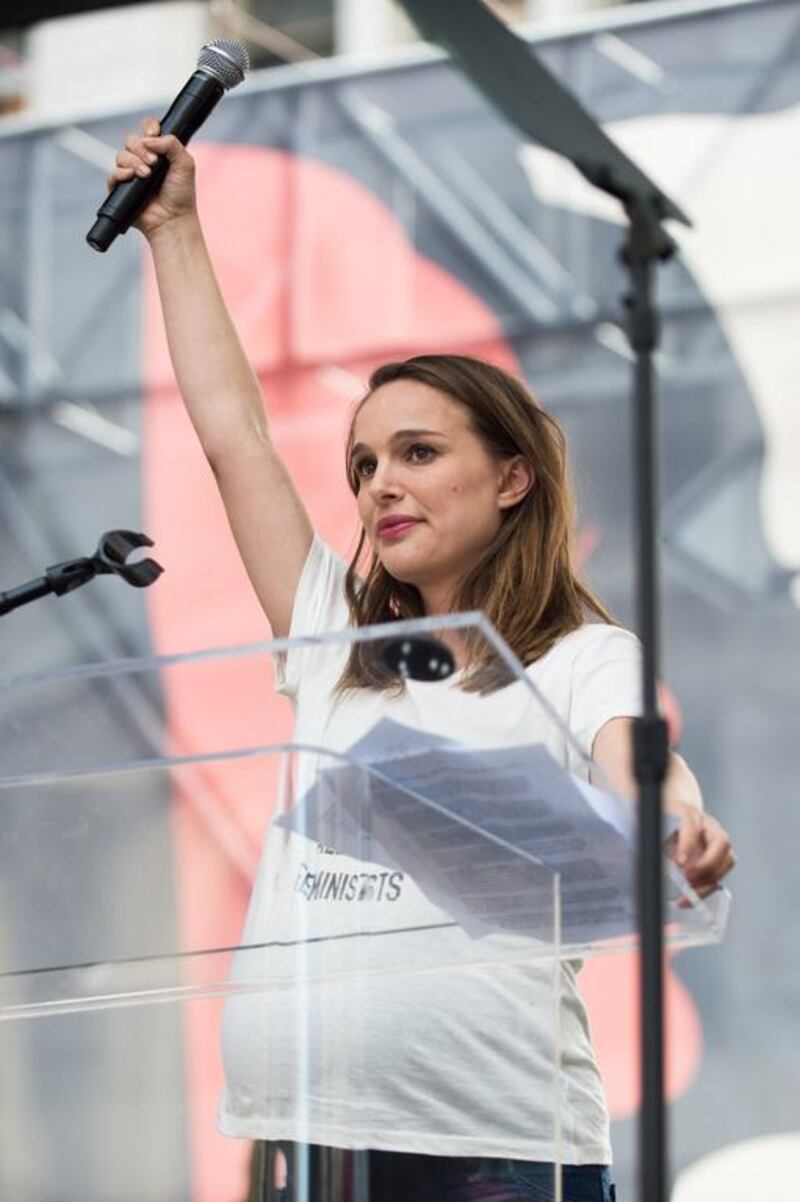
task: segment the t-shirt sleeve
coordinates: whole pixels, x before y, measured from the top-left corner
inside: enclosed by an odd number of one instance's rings
[[[590,754],[595,735],[605,723],[614,717],[635,717],[641,713],[641,645],[636,635],[623,628],[599,624],[589,628],[573,663],[570,709],[570,727],[585,751]]]
[[[289,637],[294,638],[303,635],[317,635],[330,630],[341,630],[349,624],[349,612],[345,592],[346,564],[319,536],[315,534],[300,576],[294,600]],[[276,691],[292,698],[296,697],[304,671],[311,671],[315,657],[325,654],[316,647],[296,647],[287,652],[275,653]]]

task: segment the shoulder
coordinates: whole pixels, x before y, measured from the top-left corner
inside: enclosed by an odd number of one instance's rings
[[[299,639],[303,636],[315,636],[344,629],[351,623],[346,593],[347,564],[319,535],[315,534],[304,564],[295,594],[289,632],[290,639]],[[328,667],[332,671],[347,652],[346,644],[340,642],[314,647],[299,645],[275,654],[277,691],[291,697],[296,697],[303,685],[313,688],[323,669]]]
[[[638,637],[627,628],[601,623],[584,625],[563,640],[570,661],[565,670],[569,683],[569,724],[583,747],[590,753],[596,733],[612,718],[634,716],[641,712],[641,647]]]
[[[317,633],[321,622],[327,623],[328,628],[340,628],[348,623],[349,613],[345,598],[345,585],[347,573],[347,564],[316,532],[302,570],[295,596],[290,634]]]
[[[563,668],[567,666],[586,666],[598,661],[639,659],[640,643],[638,637],[626,628],[605,623],[585,623],[558,640],[542,659]]]

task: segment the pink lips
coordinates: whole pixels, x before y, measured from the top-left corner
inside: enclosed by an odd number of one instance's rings
[[[377,533],[380,538],[385,539],[392,539],[398,537],[415,525],[420,523],[415,519],[401,517],[382,519],[377,525]]]

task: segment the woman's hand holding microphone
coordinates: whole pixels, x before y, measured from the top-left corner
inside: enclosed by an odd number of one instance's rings
[[[159,120],[149,115],[142,120],[139,134],[131,133],[126,137],[124,147],[116,156],[116,164],[106,178],[109,191],[120,183],[136,178],[147,178],[161,156],[169,161],[168,171],[161,186],[132,224],[149,240],[169,223],[197,220],[195,185],[195,162],[183,144],[173,135],[160,135]]]

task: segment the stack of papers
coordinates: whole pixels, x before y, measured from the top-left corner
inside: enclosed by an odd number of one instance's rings
[[[566,772],[542,744],[478,750],[383,719],[346,753],[348,762],[322,771],[313,787],[277,824],[348,856],[402,870],[436,906],[447,913],[473,938],[499,933],[553,943],[580,945],[628,934],[635,930],[633,807]]]

